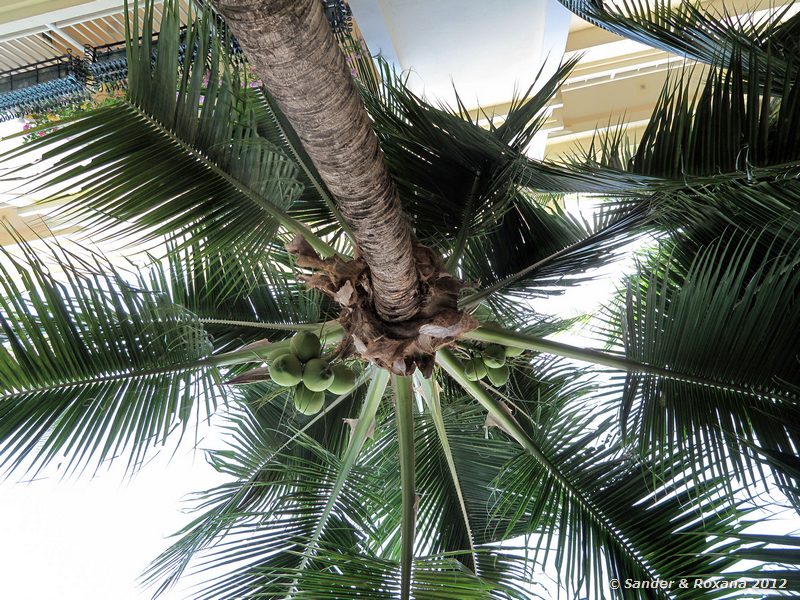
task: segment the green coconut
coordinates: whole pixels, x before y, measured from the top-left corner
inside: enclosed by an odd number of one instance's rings
[[[471,381],[478,381],[487,375],[487,368],[483,361],[479,358],[472,358],[465,363],[464,369],[466,378]]]
[[[505,357],[517,357],[521,355],[525,352],[525,349],[516,347],[507,346],[505,349]]]
[[[288,346],[280,348],[267,355],[267,362],[270,366],[281,357],[287,355],[295,356],[291,351]]]
[[[308,331],[300,331],[293,336],[290,342],[290,350],[303,362],[307,362],[320,356],[321,350],[321,343],[319,337],[313,333]]]
[[[301,382],[303,369],[299,360],[293,353],[285,353],[272,360],[269,366],[270,377],[278,384],[282,386],[288,387],[296,385]]]
[[[483,360],[488,368],[499,368],[505,364],[506,352],[505,347],[495,344],[491,344],[483,351]]]
[[[344,394],[348,392],[354,387],[356,379],[356,375],[354,371],[341,363],[338,363],[332,366],[332,370],[334,375],[334,379],[328,389],[331,392],[338,395]]]
[[[313,415],[319,413],[324,406],[325,396],[324,392],[316,392],[309,389],[304,385],[300,384],[295,387],[294,398],[294,403],[296,410],[305,415]]]
[[[328,389],[335,379],[334,372],[327,361],[318,358],[307,361],[303,369],[302,379],[305,386],[315,392],[322,392]]]
[[[509,381],[510,371],[508,365],[504,365],[497,368],[488,368],[487,371],[488,378],[492,384],[498,387],[505,385]]]

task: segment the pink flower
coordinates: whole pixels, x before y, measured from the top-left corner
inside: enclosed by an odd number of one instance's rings
[[[23,131],[27,131],[27,130],[31,129],[31,124],[29,123],[25,123],[23,126]]]

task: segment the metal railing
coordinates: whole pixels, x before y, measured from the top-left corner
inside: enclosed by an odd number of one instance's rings
[[[71,53],[0,72],[0,122],[18,118],[26,114],[46,112],[73,105],[79,105],[88,99],[93,92],[109,85],[124,85],[127,78],[127,60],[125,54],[125,40],[98,46],[85,45],[82,58]],[[345,0],[321,0],[332,29],[337,34],[352,31],[352,12]],[[232,53],[240,54],[241,50],[234,37],[226,35],[223,21],[217,16],[218,33],[230,41]],[[187,29],[185,25],[181,30],[180,58],[181,62],[190,42],[186,41]],[[158,31],[153,36],[157,45]]]

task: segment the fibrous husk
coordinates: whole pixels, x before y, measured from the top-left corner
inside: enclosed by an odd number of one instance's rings
[[[458,294],[465,284],[447,273],[439,256],[426,246],[415,244],[414,251],[420,285],[421,308],[416,317],[407,321],[390,323],[382,320],[375,312],[367,265],[360,257],[345,262],[337,256],[321,259],[300,235],[286,247],[295,256],[297,266],[312,271],[301,276],[309,287],[322,291],[341,306],[340,322],[346,332],[341,355],[356,354],[398,375],[411,375],[418,367],[425,377],[429,377],[433,371],[435,351],[450,344],[467,332],[477,327],[478,323],[472,316],[457,308]]]

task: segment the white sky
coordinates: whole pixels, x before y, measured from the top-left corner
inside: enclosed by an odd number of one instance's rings
[[[87,476],[72,480],[62,480],[58,474],[51,472],[30,483],[15,483],[19,478],[0,482],[0,597],[11,600],[42,600],[46,598],[65,600],[139,600],[151,597],[145,590],[137,589],[135,581],[150,561],[168,546],[166,538],[190,520],[190,515],[180,513],[182,501],[188,494],[220,484],[224,480],[205,462],[202,452],[195,452],[188,443],[170,460],[172,452],[164,452],[130,481],[125,480],[124,459],[93,479]],[[168,600],[188,597],[177,588],[162,597]]]

